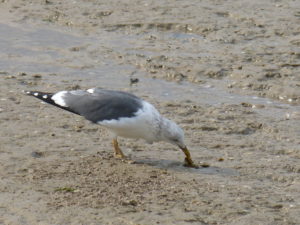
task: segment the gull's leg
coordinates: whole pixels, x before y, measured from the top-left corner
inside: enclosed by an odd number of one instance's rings
[[[191,158],[190,152],[188,151],[187,147],[183,147],[185,148],[181,148],[181,149],[184,153],[186,157],[185,160],[185,166],[194,168],[198,168],[200,167],[195,164],[194,163]]]
[[[114,152],[115,150],[114,156],[117,158],[125,158],[125,156],[119,147],[117,139],[117,137],[114,137],[113,140]]]

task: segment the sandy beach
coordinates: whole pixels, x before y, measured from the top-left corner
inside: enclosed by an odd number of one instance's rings
[[[93,0],[59,1],[54,0],[38,1],[5,0],[0,2],[0,217],[0,224],[15,225],[82,224],[141,225],[166,224],[253,225],[300,225],[300,3],[296,1],[232,1],[142,1],[138,0],[110,1]],[[62,90],[87,89],[93,87],[99,87],[130,92],[150,102],[165,116],[175,121],[184,129],[187,143],[195,163],[205,166],[197,169],[183,167],[184,154],[178,148],[166,143],[147,144],[142,140],[119,139],[124,152],[134,163],[114,158],[109,131],[78,116],[46,104],[23,94],[22,90],[36,90],[48,92],[56,92]]]

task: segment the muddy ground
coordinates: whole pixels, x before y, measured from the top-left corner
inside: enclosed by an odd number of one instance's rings
[[[0,1],[0,142],[0,224],[246,224],[300,224],[300,77],[300,3],[296,1],[153,1],[37,1]],[[23,94],[22,90],[56,91],[67,89],[89,88],[94,86],[129,91],[144,98],[154,104],[163,115],[175,121],[184,129],[187,144],[196,163],[210,166],[196,169],[182,167],[183,154],[173,146],[163,143],[147,144],[140,140],[119,139],[122,149],[135,163],[113,159],[110,133],[102,127],[94,125],[80,117],[45,104]],[[137,83],[131,84],[129,79],[139,79]]]

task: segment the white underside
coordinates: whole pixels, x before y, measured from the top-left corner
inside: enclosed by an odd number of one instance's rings
[[[105,120],[97,123],[106,127],[112,131],[115,135],[127,138],[144,139],[148,142],[151,143],[159,140],[159,136],[160,126],[161,117],[159,113],[150,103],[143,101],[142,103],[143,107],[137,111],[134,117],[128,118],[123,117],[118,119],[110,120]]]

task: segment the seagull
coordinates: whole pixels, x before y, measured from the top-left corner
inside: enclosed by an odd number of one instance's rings
[[[37,91],[23,91],[28,95],[35,97],[45,102],[65,110],[82,116],[93,123],[98,124],[110,130],[113,134],[114,157],[119,158],[126,158],[119,146],[117,138],[119,137],[138,139],[144,139],[148,144],[161,141],[167,142],[179,147],[185,155],[185,166],[195,168],[199,168],[192,160],[189,150],[184,142],[184,132],[176,123],[162,116],[154,106],[148,102],[130,93],[120,91],[101,89],[103,88],[93,88],[86,90],[82,90],[60,91],[56,93],[49,93]]]

